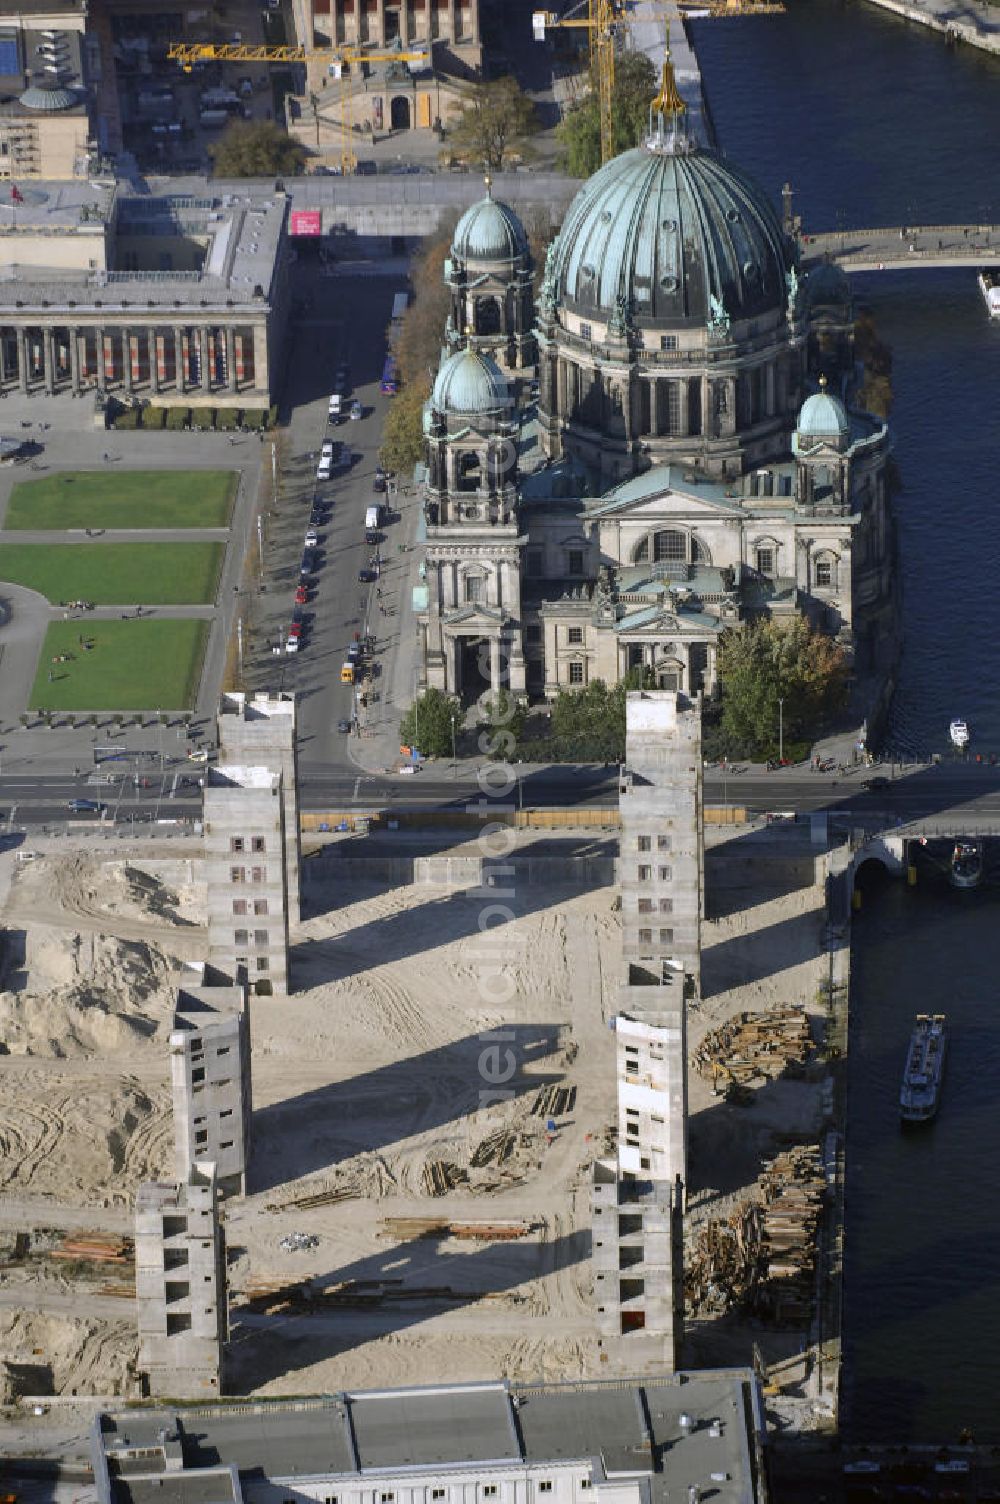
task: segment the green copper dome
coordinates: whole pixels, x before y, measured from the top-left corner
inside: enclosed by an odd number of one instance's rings
[[[476,414],[496,412],[509,406],[511,401],[506,379],[497,364],[488,356],[469,348],[463,348],[447,358],[440,367],[432,389],[431,404],[437,411],[464,414]]]
[[[494,199],[488,194],[484,199],[472,205],[461,217],[454,233],[451,252],[453,258],[463,262],[476,261],[492,262],[513,260],[528,252],[527,236],[519,219],[509,206]]]
[[[628,313],[639,323],[675,325],[722,324],[784,306],[787,296],[785,276],[793,261],[779,222],[763,190],[742,172],[682,137],[660,137],[611,159],[579,190],[569,209],[554,248],[552,289],[556,302],[585,317]]]
[[[810,270],[805,280],[805,295],[810,306],[826,304],[850,304],[852,300],[849,279],[842,269],[832,262],[823,262]]]
[[[850,429],[849,419],[843,403],[824,389],[808,397],[801,407],[797,424],[798,438],[822,438],[840,441],[848,436]]]

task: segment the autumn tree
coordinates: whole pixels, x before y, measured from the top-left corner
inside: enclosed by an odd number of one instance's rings
[[[628,52],[616,60],[614,87],[612,97],[612,131],[613,153],[617,154],[638,145],[648,131],[650,105],[657,92],[658,82],[653,64],[644,53]],[[572,175],[586,179],[601,166],[600,102],[596,86],[591,91],[568,110],[556,133],[563,151],[563,166]]]
[[[431,687],[420,695],[405,713],[400,724],[400,745],[415,747],[426,757],[445,757],[451,754],[462,720],[461,706],[458,699]]]
[[[423,405],[430,391],[430,380],[426,375],[404,385],[392,402],[383,425],[381,446],[379,452],[380,461],[387,470],[405,477],[411,474],[415,466],[423,457]]]
[[[217,142],[209,147],[214,173],[217,177],[268,177],[299,174],[307,154],[305,148],[275,122],[233,120],[226,128]]]
[[[449,137],[453,153],[492,172],[501,172],[508,156],[514,152],[524,156],[529,150],[529,138],[540,129],[534,105],[513,77],[509,76],[476,86],[469,101],[449,126]]]
[[[787,742],[812,738],[823,721],[844,705],[847,691],[848,665],[844,649],[829,636],[813,630],[803,617],[784,622],[763,621],[725,632],[719,642],[718,671],[722,689],[722,736],[734,756],[773,756],[778,749],[780,719]]]

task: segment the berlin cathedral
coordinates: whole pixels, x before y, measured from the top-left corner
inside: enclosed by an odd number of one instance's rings
[[[655,113],[647,142],[608,161],[578,190],[546,258],[538,294],[525,228],[511,208],[488,195],[464,212],[444,267],[451,300],[443,357],[424,414],[426,500],[420,534],[422,561],[414,602],[421,637],[420,684],[471,698],[492,687],[531,701],[644,667],[659,688],[714,693],[719,634],[743,622],[801,614],[843,644],[857,673],[878,674],[892,638],[895,609],[894,538],[887,480],[891,440],[884,421],[852,408],[854,311],[847,278],[832,264],[800,273],[795,241],[762,190],[744,173],[685,136],[680,113]]]

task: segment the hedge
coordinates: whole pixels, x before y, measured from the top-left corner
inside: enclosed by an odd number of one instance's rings
[[[215,425],[215,410],[208,408],[196,408],[191,410],[191,429],[202,431],[211,431]]]
[[[240,420],[240,410],[236,408],[219,408],[216,413],[216,429],[220,431],[233,431],[239,428]]]
[[[144,430],[155,431],[160,431],[164,428],[167,409],[149,406],[142,410],[142,426]]]
[[[114,417],[113,425],[116,430],[137,430],[140,425],[140,414],[138,409],[127,409]]]
[[[190,421],[190,409],[185,407],[172,407],[166,410],[166,429],[173,431],[179,431],[188,428]]]

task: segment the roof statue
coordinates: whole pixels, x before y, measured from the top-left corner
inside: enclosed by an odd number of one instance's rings
[[[555,306],[558,282],[557,253],[558,237],[547,247],[545,264],[539,297],[540,306],[550,312]]]
[[[616,299],[614,309],[608,321],[608,331],[612,336],[626,337],[631,327],[631,305],[630,300],[624,290],[620,290]]]
[[[787,317],[790,322],[795,318],[799,294],[801,286],[796,267],[793,265],[786,274],[786,286],[788,294],[787,309]]]
[[[723,303],[722,298],[710,293],[709,298],[709,309],[708,328],[722,334],[728,334],[730,327],[731,321]]]

